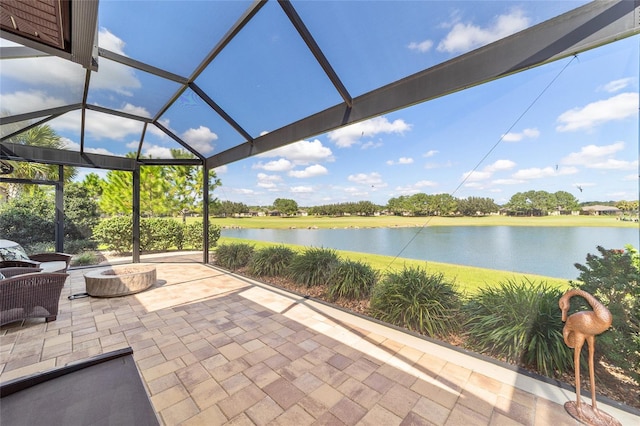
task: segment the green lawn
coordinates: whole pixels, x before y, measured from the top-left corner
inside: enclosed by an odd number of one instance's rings
[[[568,281],[564,279],[528,274],[482,268],[412,259],[345,251],[336,251],[341,257],[364,262],[382,272],[401,269],[405,266],[421,266],[433,273],[441,273],[448,279],[455,282],[459,290],[468,294],[473,294],[480,288],[510,279],[518,281],[526,277],[532,281],[545,281],[552,285],[560,287],[564,289],[569,287]],[[226,237],[221,237],[217,244],[246,243],[251,244],[257,249],[264,247],[276,245],[276,243],[248,240]],[[305,250],[304,246],[288,244],[281,244],[299,251]]]
[[[553,216],[531,217],[490,216],[482,217],[409,217],[391,216],[361,217],[357,216],[333,217],[303,216],[299,217],[259,217],[237,218],[212,218],[211,222],[222,227],[235,227],[261,229],[315,228],[356,228],[379,227],[410,227],[433,226],[521,226],[572,227],[638,227],[638,223],[617,220],[615,216]]]

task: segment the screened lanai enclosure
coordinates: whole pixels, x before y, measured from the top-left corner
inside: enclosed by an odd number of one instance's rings
[[[44,184],[56,187],[56,250],[64,251],[63,198],[65,167],[127,173],[132,189],[129,202],[133,219],[133,260],[139,261],[141,200],[145,195],[144,168],[154,166],[195,166],[203,170],[194,198],[200,202],[205,230],[209,225],[209,208],[212,186],[209,171],[347,126],[450,96],[464,97],[473,88],[559,61],[570,61],[589,51],[597,56],[601,48],[640,33],[640,3],[636,1],[598,1],[526,2],[531,17],[509,24],[500,21],[498,6],[504,11],[506,2],[464,1],[148,1],[46,0],[29,2],[5,0],[1,3],[0,62],[1,93],[0,152],[3,168],[2,184]],[[423,28],[442,29],[441,23],[478,35],[464,47],[453,36],[436,44],[420,35]],[[24,179],[10,170],[16,164],[40,164],[58,167],[57,179]],[[55,131],[64,143],[54,148],[33,143],[23,135],[46,125]],[[462,13],[498,17],[491,33],[455,21]],[[203,262],[209,258],[209,235],[203,231]],[[452,140],[459,150],[471,149],[473,140]],[[398,28],[414,30],[414,39],[400,39]],[[470,106],[479,101],[469,95]]]

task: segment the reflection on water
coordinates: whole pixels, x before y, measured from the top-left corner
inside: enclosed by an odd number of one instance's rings
[[[466,227],[332,229],[223,229],[221,235],[228,237],[320,247],[449,263],[536,274],[569,279],[576,279],[578,272],[573,263],[585,263],[587,253],[597,253],[596,246],[600,245],[608,249],[621,248],[628,244],[638,247],[638,230],[633,228],[581,227]]]

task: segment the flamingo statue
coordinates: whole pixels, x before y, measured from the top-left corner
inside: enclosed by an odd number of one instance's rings
[[[600,334],[609,329],[612,323],[612,316],[609,310],[592,295],[582,290],[573,289],[566,292],[559,300],[559,306],[562,312],[562,320],[565,324],[563,331],[564,342],[570,348],[574,348],[574,362],[577,399],[575,403],[571,402],[565,403],[565,409],[575,418],[592,425],[619,425],[619,422],[607,414],[597,409],[596,400],[594,366],[595,336]],[[580,394],[580,352],[586,340],[588,345],[589,355],[589,367],[592,407],[592,413],[583,410]],[[589,304],[593,310],[577,312],[567,317],[570,304],[570,299],[574,296],[583,297]]]

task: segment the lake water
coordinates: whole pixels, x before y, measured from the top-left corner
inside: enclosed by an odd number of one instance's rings
[[[629,243],[638,249],[639,231],[633,228],[585,227],[511,227],[507,226],[477,227],[446,227],[339,229],[222,229],[222,236],[263,241],[327,248],[465,265],[570,279],[578,278],[578,270],[573,266],[576,262],[584,264],[588,253],[597,253],[596,247],[600,245],[607,249],[622,248]]]

